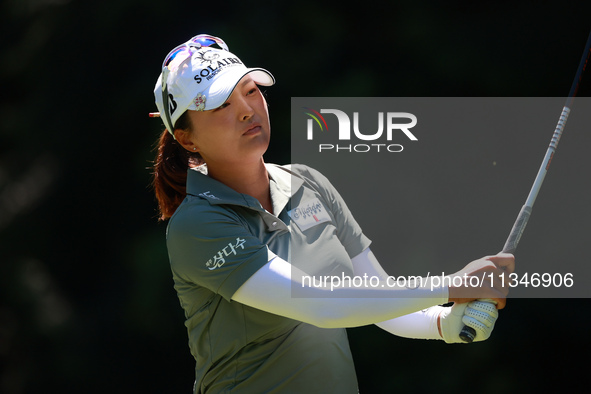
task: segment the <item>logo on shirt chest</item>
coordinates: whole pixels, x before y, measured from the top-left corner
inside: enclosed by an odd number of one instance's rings
[[[326,222],[331,220],[329,215],[326,209],[318,198],[314,198],[305,202],[303,202],[297,207],[289,211],[288,213],[290,217],[302,231],[306,230],[321,223]]]

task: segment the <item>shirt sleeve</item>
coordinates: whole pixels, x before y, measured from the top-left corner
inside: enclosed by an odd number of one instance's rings
[[[356,221],[344,200],[336,189],[326,177],[318,171],[305,165],[296,165],[291,166],[291,170],[303,177],[307,183],[321,195],[331,211],[336,222],[337,232],[337,236],[351,258],[357,255],[370,246],[371,242],[363,233],[362,229]]]
[[[195,207],[188,203],[188,206],[181,206],[178,211],[170,220],[167,230],[167,245],[172,272],[184,281],[202,286],[220,295],[229,301],[236,290],[254,273],[275,256],[268,250],[267,246],[249,232],[247,226],[235,212],[218,206],[204,207],[200,205]]]

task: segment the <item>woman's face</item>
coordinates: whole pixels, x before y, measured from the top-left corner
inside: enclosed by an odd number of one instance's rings
[[[259,88],[247,73],[236,86],[232,94],[223,105],[213,110],[205,111],[188,111],[192,124],[192,131],[188,137],[189,146],[182,144],[191,151],[199,152],[205,162],[211,167],[220,165],[225,166],[233,164],[242,165],[252,161],[260,161],[263,154],[267,149],[270,141],[270,127],[268,111],[266,102]]]

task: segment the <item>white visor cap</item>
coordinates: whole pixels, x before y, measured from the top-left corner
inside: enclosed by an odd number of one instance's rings
[[[264,86],[272,86],[275,82],[273,75],[268,71],[262,68],[247,68],[238,57],[226,50],[209,47],[194,47],[190,41],[186,43],[187,51],[185,56],[178,56],[169,63],[163,70],[157,81],[154,91],[157,108],[160,112],[160,116],[169,132],[173,133],[174,125],[181,115],[187,110],[205,111],[217,108],[226,102],[241,79],[248,74],[256,84]],[[163,87],[163,78],[166,82]]]

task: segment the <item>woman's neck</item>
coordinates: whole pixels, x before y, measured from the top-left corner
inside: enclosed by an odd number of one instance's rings
[[[270,195],[269,177],[263,159],[258,162],[244,165],[239,167],[227,168],[216,166],[212,168],[208,165],[208,175],[236,191],[243,194],[249,195],[257,199],[266,210],[272,213],[273,211]]]

